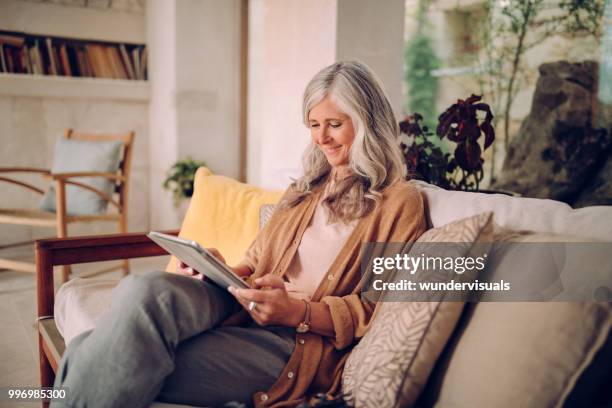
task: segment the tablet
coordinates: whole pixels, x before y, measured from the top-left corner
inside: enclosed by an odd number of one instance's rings
[[[226,290],[229,285],[239,288],[249,288],[246,282],[239,277],[235,272],[226,265],[220,261],[206,249],[201,247],[197,242],[154,231],[150,231],[147,235],[150,239],[180,260],[204,275],[216,284]]]

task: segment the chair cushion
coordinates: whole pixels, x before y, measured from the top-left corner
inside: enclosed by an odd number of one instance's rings
[[[112,290],[119,282],[120,278],[112,279],[87,279],[76,277],[63,284],[59,289],[55,297],[54,311],[55,323],[66,344],[83,332],[94,328],[98,318],[106,309],[110,307],[111,301]]]
[[[555,200],[516,197],[500,194],[491,194],[445,190],[422,181],[412,180],[411,182],[419,189],[426,203],[427,215],[431,227],[438,227],[453,221],[489,211],[494,213],[495,222],[501,226],[517,230],[528,230],[540,232],[548,232],[594,238],[612,242],[612,223],[601,221],[612,219],[612,206],[596,206],[577,209],[573,209],[567,204]]]
[[[267,191],[232,179],[228,177],[212,174],[206,167],[201,167],[196,174],[194,184],[194,193],[178,236],[194,240],[204,247],[213,247],[218,249],[224,257],[229,265],[236,265],[242,260],[247,249],[259,231],[260,209],[263,205],[274,204],[280,199],[282,192]],[[168,271],[175,271],[176,261],[173,256],[167,267]]]
[[[426,301],[420,302],[404,301],[390,302],[384,301],[378,307],[375,318],[370,329],[352,351],[345,366],[342,385],[346,400],[354,406],[373,407],[412,406],[422,390],[437,359],[458,321],[464,306],[464,302]],[[428,256],[476,257],[481,255],[472,252],[485,250],[484,245],[472,245],[477,242],[490,244],[493,230],[491,213],[485,213],[465,219],[457,221],[436,229],[430,229],[421,236],[412,247],[408,256],[417,257],[429,248]],[[444,254],[434,253],[441,248],[434,245],[419,245],[419,243],[452,243],[459,243],[452,246],[453,252]]]
[[[82,172],[102,172],[115,173],[118,169],[120,163],[123,143],[118,141],[95,142],[61,138],[56,142],[53,165],[51,171],[53,173]],[[66,184],[66,208],[67,214],[76,215],[99,214],[105,212],[108,203],[95,193],[74,185]],[[107,194],[112,195],[114,187],[113,181],[99,177],[80,177],[71,180],[91,186]],[[54,212],[56,208],[55,188],[53,184],[43,197],[39,205],[41,209]]]

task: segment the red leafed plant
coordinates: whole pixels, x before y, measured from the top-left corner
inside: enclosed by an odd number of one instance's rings
[[[441,139],[447,138],[450,142],[457,143],[453,154],[445,153],[429,139],[433,136],[426,126],[421,126],[422,116],[417,112],[400,123],[400,131],[408,137],[408,143],[401,144],[405,159],[409,178],[417,178],[447,189],[464,190],[479,190],[479,184],[484,175],[483,168],[484,160],[481,156],[482,152],[490,146],[495,139],[495,132],[492,124],[493,116],[488,104],[480,102],[481,96],[473,94],[465,100],[459,100],[440,115],[436,131],[437,136]],[[479,143],[480,136],[484,136],[482,149]],[[484,118],[479,120],[479,112],[484,113]]]

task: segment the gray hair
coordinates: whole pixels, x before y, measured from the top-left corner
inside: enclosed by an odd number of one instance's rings
[[[350,150],[349,159],[350,176],[336,184],[326,197],[323,204],[328,210],[330,221],[340,220],[346,222],[365,216],[381,199],[384,188],[402,178],[404,171],[403,156],[399,146],[399,128],[390,103],[377,77],[364,63],[352,61],[335,63],[319,71],[308,84],[305,90],[303,100],[303,122],[309,128],[308,117],[311,109],[328,96],[345,113],[350,117],[355,131],[355,138]],[[298,204],[318,186],[324,184],[330,174],[331,167],[322,151],[311,141],[303,156],[304,174],[291,185],[289,193],[279,207],[293,207]]]

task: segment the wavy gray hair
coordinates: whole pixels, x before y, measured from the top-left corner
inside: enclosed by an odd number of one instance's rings
[[[377,76],[363,63],[352,61],[335,63],[319,71],[308,84],[305,90],[303,100],[303,122],[309,128],[309,112],[328,95],[338,107],[350,117],[355,131],[355,138],[350,150],[348,166],[351,172],[350,176],[334,184],[322,203],[328,209],[329,223],[339,220],[347,223],[366,215],[380,202],[383,188],[402,178],[404,169],[403,157],[399,145],[399,127],[388,99]],[[297,205],[317,188],[329,179],[331,167],[323,152],[311,141],[303,156],[304,174],[292,183],[288,193],[280,204],[279,208],[291,208]]]

